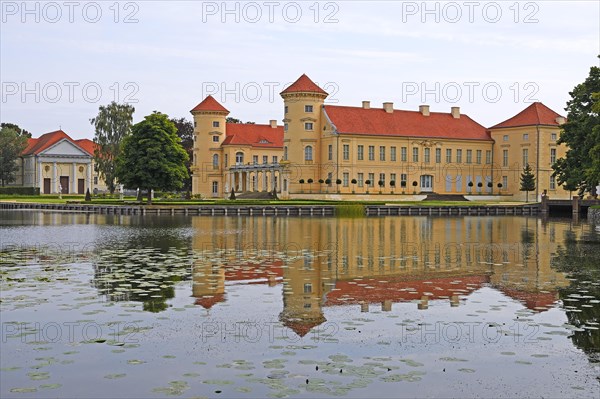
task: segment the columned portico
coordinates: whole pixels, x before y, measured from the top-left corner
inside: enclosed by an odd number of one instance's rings
[[[227,172],[226,181],[230,188],[233,187],[236,193],[253,192],[259,192],[257,191],[268,192],[276,188],[278,193],[282,191],[278,184],[274,184],[277,180],[281,181],[282,171],[282,167],[277,163],[259,164],[239,165],[231,166]]]

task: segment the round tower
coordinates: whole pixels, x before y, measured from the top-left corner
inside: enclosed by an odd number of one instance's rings
[[[320,176],[321,155],[320,140],[323,127],[322,108],[328,93],[315,84],[307,75],[303,74],[292,84],[280,93],[284,101],[284,164],[286,170],[284,174],[284,188],[291,194],[300,192],[303,188],[299,182],[302,178],[306,183],[310,178],[316,183],[319,179],[324,177]]]
[[[204,197],[222,197],[227,194],[224,191],[223,171],[224,165],[221,146],[226,136],[226,119],[229,111],[210,95],[190,111],[194,120],[194,143],[192,165],[192,194],[200,194]]]

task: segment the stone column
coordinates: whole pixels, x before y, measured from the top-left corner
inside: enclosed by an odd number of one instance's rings
[[[58,178],[57,163],[55,162],[53,162],[52,177],[53,178],[52,190],[51,188],[52,193],[59,193],[59,183]]]
[[[43,178],[43,166],[41,160],[38,159],[38,173],[39,171],[38,178],[38,185],[40,189],[40,193],[43,193],[43,188],[44,190],[43,183],[44,179]]]
[[[90,190],[90,194],[93,194],[93,187],[92,168],[92,163],[90,160],[87,165],[87,187],[84,188]]]
[[[271,179],[272,189],[276,188],[275,185],[275,170],[272,170],[271,173]]]
[[[251,191],[250,183],[251,183],[250,175],[250,171],[246,171],[246,187],[245,191],[247,192]]]
[[[267,171],[265,170],[263,170],[263,190],[264,192],[268,191],[268,182]]]
[[[71,188],[70,192],[73,193],[77,193],[77,184],[78,180],[77,169],[77,165],[74,161],[72,164],[72,174]]]

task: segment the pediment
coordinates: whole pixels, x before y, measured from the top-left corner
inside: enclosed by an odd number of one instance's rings
[[[73,156],[80,157],[84,156],[86,157],[90,157],[90,155],[79,147],[67,139],[63,139],[40,153],[39,155],[65,156]]]

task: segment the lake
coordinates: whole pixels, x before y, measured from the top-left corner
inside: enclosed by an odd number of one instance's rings
[[[289,397],[600,397],[600,232],[585,222],[531,217],[434,217],[420,216],[347,218],[136,216],[0,211],[0,272],[2,340],[0,362],[0,397],[12,398],[222,397],[226,398]]]

